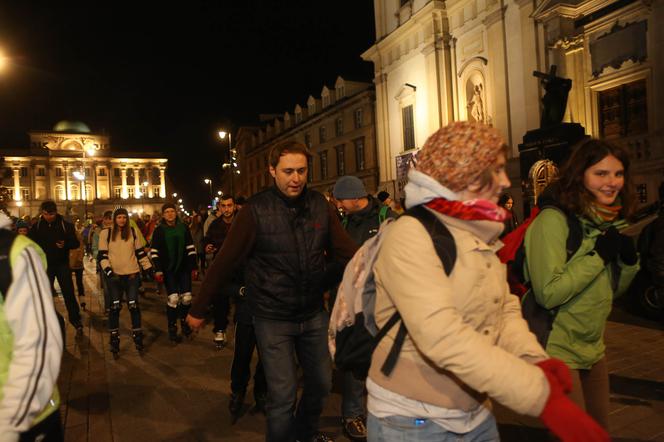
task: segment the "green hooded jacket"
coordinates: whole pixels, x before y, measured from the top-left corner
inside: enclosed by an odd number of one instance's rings
[[[611,224],[619,228],[625,225],[624,219],[598,226],[584,217],[580,217],[583,234],[583,240],[577,252],[567,261],[566,243],[569,231],[565,215],[557,209],[547,208],[538,215],[527,230],[524,241],[526,257],[523,273],[532,284],[532,290],[538,303],[546,308],[560,307],[547,343],[546,351],[553,357],[561,359],[572,369],[589,369],[605,355],[605,346],[603,338],[606,322],[612,307],[612,300],[625,292],[639,269],[638,263],[631,266],[623,264],[618,257],[617,263],[605,265],[602,259],[594,250],[596,238]]]

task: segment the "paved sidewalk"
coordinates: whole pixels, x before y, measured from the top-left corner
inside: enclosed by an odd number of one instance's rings
[[[121,313],[121,334],[120,357],[114,361],[108,349],[108,336],[101,298],[96,287],[96,275],[86,271],[85,278],[88,310],[84,314],[85,332],[83,338],[74,338],[74,328],[68,326],[66,349],[59,381],[66,441],[142,441],[264,441],[265,418],[261,415],[251,415],[247,412],[235,425],[231,425],[227,410],[230,387],[229,377],[233,351],[232,341],[233,333],[229,330],[232,345],[218,352],[212,342],[212,334],[209,326],[194,339],[174,346],[169,342],[166,332],[165,297],[154,292],[154,285],[147,284],[149,290],[141,299],[146,349],[144,356],[138,356],[129,335],[129,315],[126,307]],[[611,375],[611,433],[616,441],[664,440],[664,331],[655,324],[640,320],[619,310],[612,317],[607,330],[608,356]],[[330,397],[322,419],[323,430],[336,440],[344,440],[339,424],[340,397],[337,390]],[[542,435],[506,425],[500,428],[505,441],[526,441],[541,440]],[[65,312],[63,301],[58,297],[55,304],[61,312]],[[252,405],[252,394],[249,390],[245,410]]]

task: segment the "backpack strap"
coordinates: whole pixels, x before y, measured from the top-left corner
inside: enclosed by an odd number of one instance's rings
[[[454,239],[451,233],[443,223],[430,211],[420,204],[407,210],[402,216],[410,216],[415,218],[422,223],[426,230],[431,235],[435,250],[442,263],[447,277],[452,273],[457,256],[457,252]]]
[[[456,246],[452,234],[442,222],[438,220],[434,214],[419,204],[405,212],[402,216],[412,216],[422,223],[426,230],[431,235],[435,250],[443,265],[445,273],[449,276],[453,269],[457,257]],[[407,329],[403,321],[401,322],[393,344],[386,359],[381,367],[381,371],[385,376],[389,376],[396,364],[407,334]],[[400,314],[397,310],[379,331],[374,338],[375,346],[380,341],[395,324],[401,320]]]
[[[6,298],[9,286],[11,285],[12,279],[12,273],[9,256],[12,243],[16,237],[15,233],[6,229],[0,229],[0,293],[4,299]]]

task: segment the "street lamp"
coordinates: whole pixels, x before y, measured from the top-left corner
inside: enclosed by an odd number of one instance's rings
[[[80,195],[84,203],[84,207],[83,222],[85,222],[87,215],[87,197],[85,165],[86,155],[90,157],[94,155],[95,151],[94,147],[87,146],[82,149],[82,156],[83,160],[82,167],[80,171],[74,171],[73,174],[74,178],[80,181]]]
[[[237,150],[232,147],[232,134],[221,129],[218,133],[220,139],[225,139],[228,135],[229,162],[221,164],[223,169],[229,169],[231,174],[230,177],[230,195],[234,198],[233,184],[234,178],[233,174],[241,174],[238,168],[237,157]]]
[[[203,182],[209,186],[209,190],[210,196],[211,198],[213,193],[212,190],[212,180],[207,178],[205,178]]]

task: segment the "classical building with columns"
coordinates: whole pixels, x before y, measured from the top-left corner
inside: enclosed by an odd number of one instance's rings
[[[541,111],[540,101],[545,92],[534,71],[547,72],[556,64],[558,76],[573,79],[564,121],[581,124],[588,135],[623,144],[630,150],[634,161],[634,185],[641,204],[657,200],[657,188],[664,178],[664,1],[658,0],[374,0],[376,41],[361,57],[374,63],[376,91],[376,132],[381,186],[399,193],[406,181],[405,172],[411,155],[422,147],[427,137],[440,127],[457,120],[472,120],[492,125],[500,130],[511,148],[510,174],[515,197],[521,193],[518,163],[518,147],[527,131],[539,128]]]
[[[79,122],[61,121],[50,131],[33,131],[29,133],[30,143],[28,149],[0,150],[2,161],[0,165],[0,184],[4,190],[8,208],[13,216],[38,215],[41,202],[50,199],[56,201],[60,213],[81,217],[83,213],[100,215],[103,211],[123,207],[131,212],[138,213],[158,211],[167,198],[166,179],[167,160],[160,152],[122,152],[111,149],[109,135],[92,133],[86,124]]]

